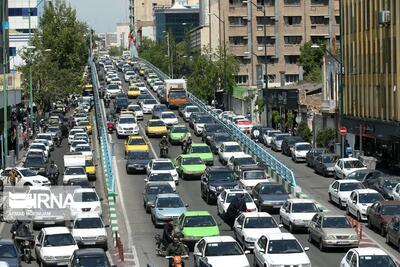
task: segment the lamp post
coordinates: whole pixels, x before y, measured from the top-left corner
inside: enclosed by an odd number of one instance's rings
[[[218,16],[214,13],[208,13],[209,16],[215,16],[223,25],[223,52],[224,70],[224,89],[226,96],[226,107],[229,111],[229,102],[230,102],[229,98],[230,96],[228,91],[227,76],[227,65],[226,46],[226,34],[225,21],[223,20]]]
[[[264,49],[264,56],[265,60],[264,65],[265,70],[264,71],[265,95],[267,94],[268,86],[268,78],[267,51],[267,36],[266,29],[267,25],[266,20],[266,10],[265,5],[261,6],[259,6],[252,1],[250,0],[246,0],[241,2],[245,4],[249,3],[256,7],[258,9],[257,10],[261,7],[263,14],[264,21],[263,26]],[[267,101],[265,101],[266,119],[266,123],[268,127],[269,125],[269,114],[268,110]],[[264,95],[264,99],[266,100],[266,98]]]
[[[169,60],[169,75],[172,79],[173,77],[173,68],[172,55],[172,51],[169,50],[171,50],[170,43],[170,33],[168,31],[164,31],[162,32],[166,34],[167,42],[167,53]]]
[[[3,149],[2,164],[3,170],[6,166],[6,158],[8,154],[8,126],[7,119],[8,121],[7,110],[8,105],[7,102],[8,99],[7,94],[7,63],[6,40],[6,32],[4,31],[8,30],[8,21],[5,20],[5,13],[6,11],[4,5],[1,11],[0,9],[1,12],[4,12],[3,17],[4,21],[0,21],[2,26],[2,41],[4,46],[2,50],[3,54],[2,66],[3,74],[3,125],[4,123],[3,132],[4,130],[3,137]]]

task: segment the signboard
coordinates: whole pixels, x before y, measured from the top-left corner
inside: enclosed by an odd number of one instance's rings
[[[288,110],[297,110],[299,107],[299,93],[298,89],[267,89],[265,94],[267,100],[267,104],[270,108],[274,108],[278,109],[280,108],[284,108]]]
[[[340,127],[340,132],[339,130],[340,134],[341,135],[346,135],[347,133],[347,128],[345,127]]]

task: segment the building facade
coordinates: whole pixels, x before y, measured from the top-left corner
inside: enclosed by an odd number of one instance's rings
[[[342,122],[348,129],[348,140],[357,149],[361,149],[367,154],[372,154],[388,164],[400,163],[400,96],[398,92],[400,84],[400,55],[397,51],[397,45],[400,41],[400,18],[396,15],[400,15],[400,3],[395,0],[371,0],[367,1],[357,0],[344,0],[342,4],[342,14],[343,64],[344,70],[342,104],[343,117]]]
[[[120,47],[127,50],[129,41],[128,39],[128,35],[130,31],[129,22],[119,22],[121,23],[117,23],[116,30],[117,38],[117,42]]]

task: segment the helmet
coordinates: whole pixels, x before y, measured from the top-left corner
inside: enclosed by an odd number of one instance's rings
[[[180,232],[174,234],[174,238],[178,238],[179,239],[183,238],[183,234]]]
[[[162,138],[162,139],[166,139],[167,138],[164,134]]]
[[[55,164],[54,161],[55,160],[51,160],[50,164],[53,165]]]

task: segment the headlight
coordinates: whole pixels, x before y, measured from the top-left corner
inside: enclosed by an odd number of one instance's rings
[[[104,235],[101,235],[96,238],[99,240],[105,240],[108,238]]]
[[[209,189],[213,191],[216,191],[216,187],[213,186],[209,186]]]
[[[359,238],[360,237],[356,234],[354,234],[350,236],[350,239],[353,240],[358,240]]]
[[[83,239],[79,236],[74,236],[74,239],[77,240],[81,240]]]
[[[43,256],[43,259],[49,261],[49,260],[53,260],[56,258],[53,256]]]
[[[258,239],[252,237],[248,237],[244,239],[246,240],[244,241],[249,242],[254,242]]]
[[[334,235],[328,235],[326,238],[326,240],[332,240],[336,239]]]

